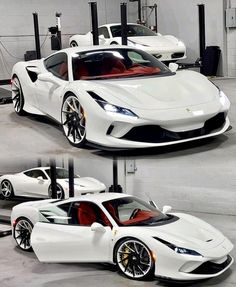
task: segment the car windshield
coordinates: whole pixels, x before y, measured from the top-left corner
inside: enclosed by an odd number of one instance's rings
[[[148,28],[144,26],[141,25],[129,24],[127,26],[127,36],[130,37],[148,36],[157,36],[155,32],[154,32]],[[121,25],[114,25],[116,26],[111,26],[110,28],[112,35],[112,37],[121,37]]]
[[[56,168],[56,178],[59,179],[67,179],[69,178],[69,174],[68,170],[61,168]],[[45,171],[50,178],[51,178],[51,171],[50,169],[46,169]],[[74,175],[74,178],[78,178],[78,176],[76,175]]]
[[[111,49],[97,50],[77,53],[72,56],[72,62],[73,76],[74,80],[97,80],[117,78],[142,77],[143,76],[155,76],[168,75],[172,74],[170,70],[153,56],[143,51],[130,48],[131,49],[116,49]]]
[[[151,205],[143,201],[133,197],[129,197],[125,198],[121,198],[104,202],[103,204],[104,206],[119,226],[127,226],[148,225],[153,225],[170,219],[170,216],[164,214],[160,211]]]

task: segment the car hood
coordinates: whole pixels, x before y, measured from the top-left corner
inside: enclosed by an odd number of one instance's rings
[[[96,189],[98,188],[105,189],[105,185],[99,181],[93,178],[89,177],[83,177],[79,178],[74,178],[74,183],[75,189],[84,189],[82,188],[91,189]],[[67,187],[68,187],[69,179],[57,179],[58,183]]]
[[[94,81],[94,92],[111,104],[113,104],[128,108],[133,108],[145,110],[150,110],[173,109],[183,107],[188,107],[210,102],[219,98],[219,91],[207,78],[198,73],[190,71],[180,71],[175,74],[164,76],[137,77],[131,78],[115,79]]]
[[[137,44],[144,45],[152,47],[153,46],[159,48],[170,48],[176,46],[176,44],[172,41],[169,39],[162,36],[156,35],[158,36],[144,36],[132,37],[128,37],[128,40]],[[177,44],[177,41],[176,42]]]
[[[189,248],[197,251],[201,251],[208,250],[217,246],[222,243],[225,239],[222,233],[207,223],[195,217],[189,215],[183,214],[178,214],[179,219],[171,223],[162,225],[161,226],[145,227],[146,231],[153,235],[151,237],[156,237],[162,239],[179,247]]]

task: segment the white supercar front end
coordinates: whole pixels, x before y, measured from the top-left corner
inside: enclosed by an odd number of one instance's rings
[[[161,278],[187,281],[205,279],[218,276],[227,270],[234,261],[230,254],[234,245],[219,231],[205,222],[193,216],[181,213],[163,213],[149,204],[132,196],[112,193],[86,195],[72,199],[56,201],[50,200],[34,202],[29,202],[17,205],[13,209],[11,217],[14,238],[19,247],[24,250],[33,249],[40,262],[66,263],[73,262],[91,262],[116,264],[120,271],[129,278],[136,279],[144,279],[155,276]]]
[[[115,47],[93,47],[71,48],[59,51],[44,59],[26,62],[19,62],[14,66],[12,74],[12,86],[13,100],[15,111],[21,115],[25,112],[49,116],[61,124],[65,135],[72,145],[79,147],[84,145],[86,141],[107,148],[119,148],[117,149],[155,147],[180,143],[214,136],[224,133],[230,126],[228,115],[230,104],[226,95],[221,91],[204,76],[196,72],[186,70],[172,71],[152,56],[139,49],[117,46]]]

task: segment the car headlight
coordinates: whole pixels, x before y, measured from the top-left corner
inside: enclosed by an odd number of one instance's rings
[[[92,98],[108,113],[114,113],[126,116],[138,118],[138,116],[130,110],[125,108],[108,103],[108,102],[96,94],[95,92],[91,91],[87,91]]]
[[[198,256],[202,256],[202,255],[194,250],[189,249],[181,247],[179,247],[175,245],[164,240],[157,237],[152,237],[155,239],[159,241],[165,245],[167,246],[174,251],[179,254],[185,255]]]
[[[197,252],[193,250],[180,247],[175,247],[174,251],[177,253],[187,255],[197,256],[201,256],[202,255]]]
[[[97,101],[98,104],[108,113],[116,113],[121,114],[127,116],[135,117],[137,118],[139,117],[130,110],[122,107],[121,107],[114,105],[111,104],[104,101]]]
[[[144,44],[140,44],[130,40],[128,40],[128,45],[134,47],[142,49],[144,47],[148,47],[148,45]]]

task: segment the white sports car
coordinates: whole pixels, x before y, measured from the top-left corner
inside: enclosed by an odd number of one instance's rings
[[[175,144],[219,135],[226,131],[230,125],[227,114],[230,106],[229,101],[225,94],[221,91],[204,76],[196,72],[187,70],[177,71],[178,64],[170,63],[170,69],[151,55],[138,49],[119,46],[101,47],[68,48],[55,53],[45,59],[17,63],[13,68],[12,77],[12,93],[14,108],[17,114],[22,115],[25,111],[34,114],[45,115],[55,120],[62,125],[65,135],[71,144],[77,147],[82,147],[86,141],[107,148],[116,148],[121,149],[154,147]]]
[[[31,169],[15,174],[10,174],[4,175],[0,177],[1,193],[6,200],[15,196],[30,196],[28,197],[50,198],[52,197],[51,184],[50,167],[39,167]],[[74,175],[74,190],[75,196],[88,193],[95,193],[105,191],[106,187],[103,183],[93,178],[89,177],[79,177],[78,175]],[[65,198],[69,198],[69,174],[67,170],[62,168],[56,168],[57,190],[57,198],[60,199]]]
[[[162,35],[158,32],[157,34],[145,26],[133,23],[129,23],[127,26],[128,46],[132,47],[136,47],[149,53],[153,55],[161,61],[174,61],[186,58],[186,48],[184,43],[175,37],[171,35]],[[115,24],[111,24],[103,25],[98,28],[99,36],[99,45],[113,45],[117,44],[121,45],[122,42],[121,37],[121,24],[117,23]],[[70,47],[79,46],[87,46],[92,45],[93,41],[93,37],[92,32],[88,32],[87,34],[83,35],[75,35],[70,38]]]
[[[67,263],[72,262],[100,262],[116,264],[123,274],[132,279],[143,279],[154,276],[178,280],[194,280],[211,278],[220,275],[232,265],[233,259],[229,254],[233,248],[232,244],[223,234],[207,223],[193,216],[181,213],[169,213],[171,208],[167,206],[163,208],[164,213],[148,203],[129,195],[113,193],[103,193],[83,196],[66,200],[50,200],[22,203],[13,208],[11,218],[14,239],[19,247],[24,250],[33,249],[36,255],[41,262]]]

